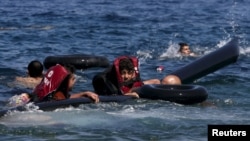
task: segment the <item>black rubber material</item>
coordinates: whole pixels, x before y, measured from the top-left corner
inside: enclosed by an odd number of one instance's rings
[[[95,67],[104,67],[104,68],[109,66],[110,65],[109,61],[106,57],[102,56],[97,56],[82,54],[76,54],[74,55],[66,55],[50,56],[46,57],[43,63],[46,69],[50,68],[50,67],[55,65],[58,64],[64,65],[65,64],[70,64],[74,66],[75,66],[76,69],[85,69]]]
[[[158,100],[156,99],[164,100],[181,104],[189,105],[190,104],[194,104],[202,102],[206,100],[208,96],[207,90],[203,87],[198,85],[167,85],[159,84],[155,84],[153,85],[146,85],[142,86],[139,90],[139,95],[141,98],[145,98],[149,99]]]
[[[54,110],[58,108],[63,108],[71,106],[76,107],[80,105],[80,104],[84,104],[93,103],[93,101],[91,99],[87,98],[76,98],[72,99],[69,99],[57,101],[52,101],[37,103],[34,104],[39,107],[40,110],[46,111],[50,111]],[[128,100],[133,99],[133,98],[129,96],[118,95],[116,96],[99,96],[100,103],[101,102],[123,102]],[[7,112],[12,111],[26,111],[28,110],[24,107],[26,106],[17,106],[19,107],[9,108],[11,109],[1,110],[0,113],[0,117],[4,116]]]

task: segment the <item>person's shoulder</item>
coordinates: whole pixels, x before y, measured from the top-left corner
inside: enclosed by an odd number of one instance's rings
[[[21,77],[17,76],[15,80],[16,84],[21,85],[28,88],[35,88],[35,86],[36,86],[41,82],[42,78],[38,78],[28,77]]]
[[[15,80],[21,82],[26,81],[26,79],[28,78],[24,77],[17,76]]]
[[[35,78],[33,77],[23,77],[17,76],[16,79],[16,81],[22,82],[35,83],[39,83],[42,79],[42,77]]]

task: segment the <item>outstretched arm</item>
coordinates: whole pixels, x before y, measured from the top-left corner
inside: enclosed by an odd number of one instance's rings
[[[72,94],[70,97],[70,98],[74,98],[87,97],[92,98],[90,99],[94,100],[95,103],[99,102],[99,97],[96,93],[88,91],[84,91],[86,92],[81,92],[76,94]]]

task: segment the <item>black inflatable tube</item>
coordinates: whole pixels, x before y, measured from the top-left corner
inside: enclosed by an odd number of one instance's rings
[[[93,103],[93,101],[91,99],[82,97],[84,98],[65,99],[67,100],[53,101],[45,102],[35,103],[35,105],[39,107],[39,110],[47,111],[51,111],[56,109],[59,108],[63,108],[71,106],[76,107],[77,107],[81,104],[84,104]],[[115,96],[99,96],[100,102],[123,102],[128,100],[133,99],[133,98],[129,96],[117,95]],[[24,107],[26,106],[17,106],[19,107],[9,108],[11,109],[1,110],[0,113],[0,117],[1,117],[8,113],[6,112],[13,111],[24,111],[28,110]]]
[[[72,55],[66,55],[50,56],[46,57],[43,63],[46,69],[50,68],[50,67],[55,65],[58,64],[70,64],[74,66],[75,66],[76,69],[85,69],[95,67],[107,67],[111,64],[109,64],[109,60],[106,57],[102,56],[98,56],[82,54],[76,54]]]
[[[239,54],[238,40],[239,39],[235,38],[222,47],[211,53],[206,55],[187,65],[170,73],[171,74],[177,75],[181,80],[183,84],[191,83],[197,79],[202,77],[217,70],[226,66],[237,61]]]
[[[208,96],[207,90],[203,87],[198,85],[167,85],[157,84],[154,84],[150,85],[145,85],[140,88],[138,93],[141,98],[145,98],[149,99],[158,100],[156,99],[164,100],[181,104],[187,105],[192,104],[196,104],[202,102],[206,100]]]

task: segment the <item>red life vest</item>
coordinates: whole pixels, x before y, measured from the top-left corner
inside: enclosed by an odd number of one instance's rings
[[[143,84],[143,83],[140,79],[139,69],[138,65],[139,67],[139,62],[138,58],[134,57],[122,56],[115,59],[114,63],[116,74],[116,75],[118,82],[118,86],[119,86],[121,91],[123,94],[128,93],[131,88],[137,87],[141,87]],[[126,58],[131,60],[134,66],[135,76],[135,80],[134,78],[132,86],[124,85],[124,83],[120,73],[119,66],[120,60],[125,59],[126,59]]]
[[[41,101],[47,96],[52,93],[56,91],[62,82],[66,77],[69,74],[67,70],[62,66],[58,64],[57,65],[50,68],[45,75],[40,84],[37,85],[33,92],[33,93],[37,95],[40,101]]]

